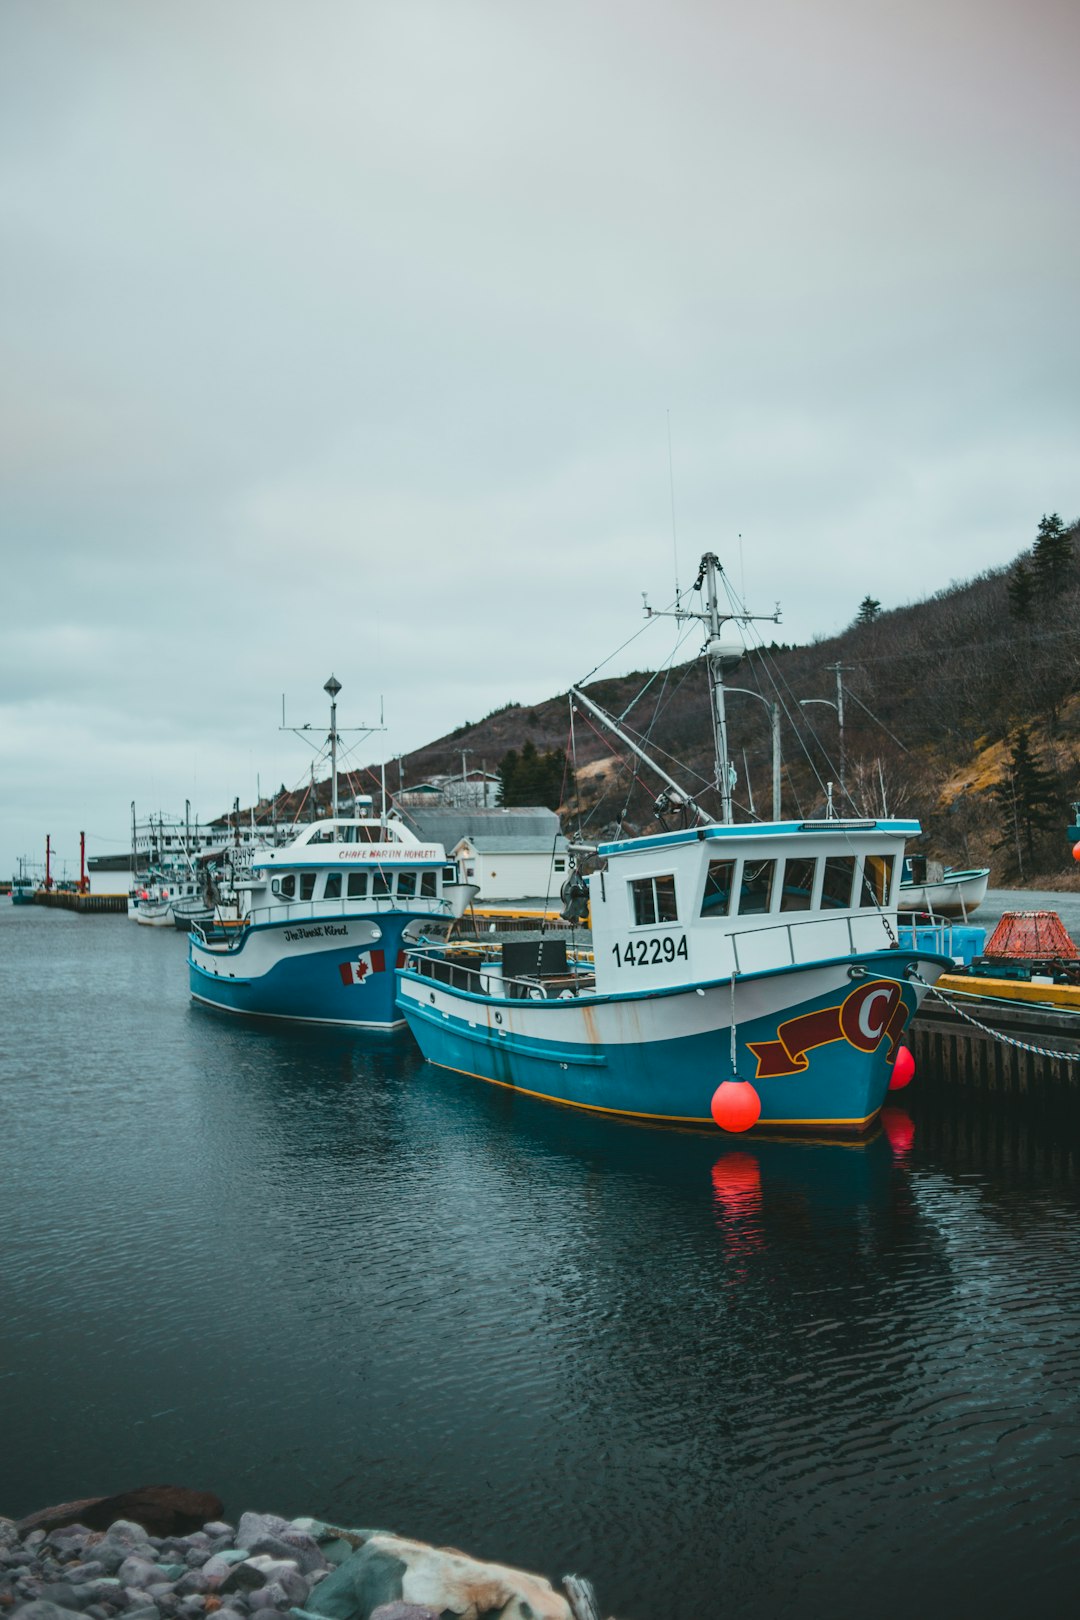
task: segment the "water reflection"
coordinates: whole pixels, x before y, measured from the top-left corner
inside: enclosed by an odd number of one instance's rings
[[[987,1617],[1045,1604],[1076,1552],[1071,1458],[1080,1443],[1080,1239],[1073,1132],[1048,1119],[953,1105],[921,1077],[865,1143],[722,1137],[589,1116],[426,1067],[408,1039],[235,1021],[188,1003],[180,949],[121,922],[95,935],[47,918],[5,957],[10,1043],[0,1058],[11,1116],[0,1146],[0,1215],[11,1238],[3,1254],[3,1511],[172,1475],[222,1491],[231,1512],[256,1507],[382,1523],[553,1573],[576,1567],[596,1578],[604,1610],[631,1620],[685,1620],[732,1606],[747,1620],[796,1609],[803,1620],[951,1605]]]

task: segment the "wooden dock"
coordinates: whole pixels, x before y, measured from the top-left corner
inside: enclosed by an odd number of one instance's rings
[[[919,1068],[933,1072],[935,1084],[969,1091],[1021,1097],[1080,1097],[1080,1013],[1049,1006],[974,997],[957,1001],[964,1011],[993,1033],[972,1026],[951,1006],[945,1006],[936,997],[928,996],[909,1027],[908,1040]],[[1077,1054],[1074,1061],[1048,1053]],[[998,1039],[994,1035],[1008,1036],[1009,1042]]]
[[[38,891],[33,897],[33,904],[75,912],[79,914],[126,913],[128,908],[127,894],[81,894],[74,891]]]

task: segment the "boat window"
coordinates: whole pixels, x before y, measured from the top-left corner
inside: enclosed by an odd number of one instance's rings
[[[734,860],[710,860],[709,863],[701,909],[701,916],[706,917],[728,916],[730,910],[735,864]]]
[[[290,900],[295,897],[296,889],[296,879],[295,874],[289,873],[280,880],[280,893],[283,898]]]
[[[561,873],[566,871],[566,861],[564,857],[554,857],[553,868],[556,873]]]
[[[825,861],[820,905],[822,909],[848,909],[851,904],[855,862],[853,857],[847,856],[827,857]]]
[[[817,861],[809,858],[788,858],[785,863],[783,883],[780,904],[781,911],[810,910],[816,873]]]
[[[417,876],[415,872],[401,871],[397,877],[396,891],[399,898],[411,898],[416,895],[417,883]]]
[[[368,893],[368,872],[350,871],[347,876],[347,894],[349,899],[366,898]]]
[[[453,884],[458,881],[457,870],[452,866],[448,866],[443,868],[443,882],[446,884]],[[471,875],[473,868],[469,869]]]
[[[629,884],[635,925],[644,926],[664,922],[675,922],[678,916],[676,903],[674,874],[633,880]]]
[[[744,861],[738,907],[739,915],[750,915],[767,913],[770,909],[776,862],[772,860],[762,861]]]
[[[421,896],[427,898],[435,898],[437,894],[437,874],[433,871],[425,871],[421,874],[420,891]]]
[[[888,856],[867,855],[864,859],[860,905],[864,907],[886,907],[889,901],[894,857]]]
[[[316,879],[316,872],[305,872],[300,875],[300,887],[299,898],[303,901],[312,900],[314,892]]]
[[[380,868],[373,873],[372,890],[373,897],[377,897],[389,895],[391,891],[391,874]]]
[[[328,900],[340,898],[342,890],[342,874],[338,872],[333,872],[326,875],[324,891],[324,898]]]

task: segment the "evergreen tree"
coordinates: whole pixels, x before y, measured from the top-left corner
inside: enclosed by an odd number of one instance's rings
[[[1038,526],[1038,532],[1033,549],[1033,563],[1036,580],[1041,591],[1047,595],[1058,589],[1064,581],[1072,555],[1072,535],[1056,512],[1048,515],[1044,514]]]
[[[1010,611],[1013,617],[1022,622],[1029,622],[1035,593],[1035,581],[1031,569],[1023,560],[1019,560],[1014,566],[1008,582],[1007,589]]]
[[[573,788],[573,777],[564,754],[553,751],[540,754],[529,738],[523,745],[520,756],[513,750],[508,751],[498,768],[501,787],[500,802],[506,807],[545,806],[551,809],[557,809],[565,792],[568,797]]]
[[[516,751],[512,749],[505,755],[497,768],[497,772],[500,782],[500,789],[499,800],[502,805],[510,805],[514,802],[511,798],[512,786],[518,763],[518,756]]]
[[[881,604],[879,600],[874,598],[868,594],[862,601],[855,621],[856,625],[867,625],[872,623],[880,616]]]
[[[1005,855],[1009,869],[1024,877],[1026,859],[1029,876],[1035,869],[1038,847],[1042,837],[1058,826],[1060,787],[1054,774],[1043,767],[1033,752],[1028,732],[1022,728],[1017,735],[1005,774],[992,791],[1001,811],[1001,834],[994,847]]]

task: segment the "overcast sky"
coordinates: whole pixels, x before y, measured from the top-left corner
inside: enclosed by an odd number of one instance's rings
[[[291,719],[324,721],[323,681],[337,673],[343,725],[374,719],[385,696],[387,753],[412,748],[511,699],[535,702],[583,675],[638,628],[643,589],[659,605],[714,547],[758,611],[780,598],[789,641],[842,628],[868,591],[891,607],[1012,558],[1047,510],[1078,514],[1078,8],[1073,0],[609,0],[4,0],[0,8],[0,474],[3,629],[0,639],[0,872],[53,840],[74,866],[80,826],[97,854],[123,843],[130,806],[210,814],[306,771],[304,746],[278,729],[283,690]],[[673,637],[660,625],[609,666],[613,672],[664,659]],[[676,544],[669,491],[668,412],[675,488]]]

